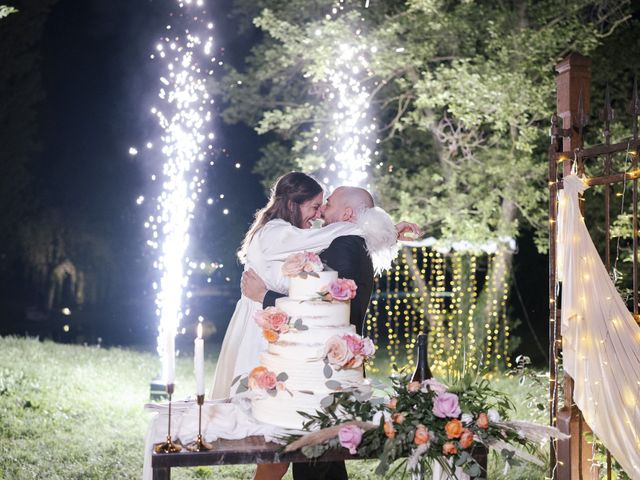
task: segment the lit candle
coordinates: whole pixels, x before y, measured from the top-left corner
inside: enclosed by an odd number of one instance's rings
[[[170,385],[174,384],[175,378],[175,335],[167,330],[165,330],[164,335],[165,344],[164,355],[164,380],[166,385]]]
[[[202,323],[198,323],[197,330],[197,337],[194,341],[194,363],[196,382],[196,395],[204,395],[204,341],[202,337]]]

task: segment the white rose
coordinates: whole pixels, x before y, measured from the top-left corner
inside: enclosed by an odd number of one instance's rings
[[[500,421],[501,419],[500,415],[498,411],[494,409],[488,409],[487,414],[489,419],[492,423],[496,423]]]
[[[471,424],[473,421],[473,415],[469,413],[463,413],[461,416],[461,422],[466,425]]]

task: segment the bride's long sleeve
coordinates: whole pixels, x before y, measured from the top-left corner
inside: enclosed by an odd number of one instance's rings
[[[311,251],[317,253],[327,248],[336,237],[347,235],[363,235],[362,230],[355,224],[347,222],[337,222],[318,229],[300,229],[282,220],[271,220],[259,232],[262,251],[266,261],[284,261],[288,255],[303,251]]]

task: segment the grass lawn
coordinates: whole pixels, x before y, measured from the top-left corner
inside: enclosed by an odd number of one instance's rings
[[[63,480],[78,479],[139,479],[142,473],[143,443],[149,416],[142,408],[149,398],[149,382],[159,370],[159,361],[155,354],[117,348],[103,349],[13,337],[0,337],[0,465],[0,479],[14,480],[31,479]],[[514,378],[497,378],[493,380],[496,387],[510,394],[518,409],[517,418],[546,422],[546,416],[534,408],[532,398],[545,403],[546,383],[525,382],[522,386]],[[252,465],[209,468],[175,469],[172,473],[173,479],[246,479],[252,476]],[[503,476],[503,465],[497,455],[491,455],[489,479],[519,479],[542,480],[548,469],[529,465],[515,468]],[[183,398],[195,390],[191,357],[178,358],[176,369],[176,398]],[[374,477],[375,461],[347,461],[350,478],[363,480]],[[216,362],[211,357],[206,364],[207,379],[211,380]]]

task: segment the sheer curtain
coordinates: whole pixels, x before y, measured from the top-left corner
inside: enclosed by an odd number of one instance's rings
[[[559,192],[558,230],[558,276],[562,284],[561,330],[563,339],[563,368],[575,381],[574,400],[589,425],[632,479],[640,479],[640,329],[618,293],[591,239],[579,209],[578,197],[587,187],[579,177],[571,175],[563,179],[564,189]]]

